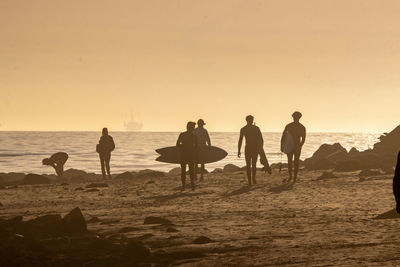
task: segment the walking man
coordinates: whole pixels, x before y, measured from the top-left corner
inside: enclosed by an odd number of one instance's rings
[[[301,153],[302,147],[304,145],[306,138],[306,129],[299,121],[302,116],[300,112],[297,111],[292,114],[293,122],[288,124],[285,128],[282,135],[281,142],[281,150],[287,154],[288,160],[288,167],[289,177],[288,182],[292,182],[291,181],[293,177],[293,183],[297,182],[296,181],[299,167],[299,161]],[[294,168],[294,175],[292,175],[292,171]]]
[[[253,124],[255,118],[251,115],[248,115],[246,118],[247,125],[243,127],[240,131],[240,135],[238,145],[238,157],[240,158],[241,154],[241,150],[243,138],[244,136],[246,141],[245,150],[245,155],[247,176],[249,185],[256,184],[256,170],[257,161],[259,153],[259,148],[263,146],[263,138],[260,130],[257,126]]]

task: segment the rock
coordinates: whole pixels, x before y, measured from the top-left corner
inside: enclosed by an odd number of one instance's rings
[[[381,172],[378,170],[363,169],[358,175],[358,176],[363,177],[368,176],[372,176],[381,175]]]
[[[123,255],[124,259],[128,260],[128,261],[137,263],[143,261],[147,256],[148,258],[151,254],[149,248],[145,247],[141,242],[136,240],[131,240],[127,245],[125,251]]]
[[[223,169],[221,168],[217,168],[213,170],[212,173],[222,173],[223,171]]]
[[[5,228],[15,228],[22,223],[23,217],[21,216],[17,216],[9,219],[0,219],[0,227]]]
[[[338,162],[345,160],[348,155],[347,150],[338,143],[332,145],[328,144],[324,144],[320,146],[318,150],[313,154],[311,158],[306,159],[304,162],[305,166],[308,170],[314,170],[329,169],[335,167]]]
[[[180,232],[178,230],[172,227],[168,227],[166,231],[167,232],[173,233],[178,232]]]
[[[205,244],[213,242],[214,241],[209,238],[205,236],[201,236],[197,238],[192,242],[195,244]]]
[[[108,184],[106,183],[92,183],[85,186],[87,188],[97,188],[108,187]]]
[[[329,179],[334,178],[338,178],[332,173],[334,172],[324,172],[321,176],[317,178],[318,180]]]
[[[349,153],[348,153],[350,157],[357,157],[355,156],[359,155],[360,152],[355,148],[354,147],[350,149]]]
[[[161,217],[149,216],[151,217],[146,217],[144,221],[144,224],[156,224],[169,225],[173,223],[169,220]]]
[[[177,167],[172,169],[167,173],[170,175],[180,175],[181,173],[181,168],[179,167]]]
[[[80,191],[85,190],[81,187],[77,187],[79,188],[75,188],[75,191]]]
[[[115,179],[130,180],[134,178],[134,175],[130,172],[126,171],[126,172],[119,174],[115,177]]]
[[[83,233],[87,231],[87,227],[86,222],[79,207],[75,207],[71,212],[64,216],[63,220],[65,223],[65,230],[69,233]]]
[[[6,184],[18,183],[22,181],[26,175],[25,173],[19,173],[9,172],[11,173],[3,174],[2,176],[4,180],[3,182]]]
[[[355,171],[363,169],[363,165],[360,161],[351,159],[346,161],[341,162],[335,167],[334,171],[340,172],[344,172]]]
[[[138,228],[132,227],[125,227],[121,228],[118,232],[119,233],[125,233],[139,230]]]
[[[374,219],[396,219],[400,218],[400,214],[397,213],[396,209],[392,209],[392,210],[386,212],[375,217]]]
[[[0,207],[3,207],[3,205],[0,201]]]
[[[164,177],[165,175],[165,173],[164,172],[156,171],[147,169],[145,170],[139,171],[136,176],[138,178],[142,178],[146,177],[147,178],[151,178]]]
[[[42,233],[54,235],[61,235],[65,230],[65,226],[63,221],[60,215],[58,214],[51,214],[47,215],[44,215],[28,221],[21,224],[21,227],[18,229],[24,234],[29,233],[27,234],[34,233]]]
[[[64,170],[63,177],[66,178],[75,178],[80,177],[82,180],[88,176],[88,172],[87,174],[85,171],[74,169],[73,170],[72,168],[65,171]]]
[[[50,183],[50,180],[42,175],[34,174],[27,174],[24,178],[21,183],[23,185],[31,185],[42,184],[46,184]]]
[[[233,164],[228,164],[224,166],[223,171],[226,172],[234,172],[241,171],[241,168]]]
[[[65,183],[61,183],[60,186],[68,186],[70,184],[63,182]]]

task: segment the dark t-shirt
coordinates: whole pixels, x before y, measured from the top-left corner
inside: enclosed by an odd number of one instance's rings
[[[180,134],[178,139],[177,144],[181,149],[181,162],[190,162],[195,161],[197,154],[197,149],[198,147],[196,134],[188,132],[184,132]]]
[[[294,144],[296,147],[301,143],[302,139],[303,136],[303,140],[306,134],[306,128],[300,123],[293,122],[286,125],[285,130],[286,131],[288,131],[291,135],[293,139]]]
[[[241,135],[243,135],[244,136],[246,141],[246,145],[245,149],[248,150],[254,151],[258,151],[261,145],[262,147],[263,143],[263,138],[260,130],[258,126],[252,125],[247,125],[241,129]]]

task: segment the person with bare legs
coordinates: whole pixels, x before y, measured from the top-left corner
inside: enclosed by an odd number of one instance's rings
[[[263,146],[263,138],[260,130],[257,126],[253,124],[254,120],[254,117],[250,115],[246,116],[247,125],[243,127],[240,131],[240,135],[238,145],[238,157],[240,158],[241,154],[241,150],[243,138],[244,136],[246,141],[245,150],[245,155],[247,176],[249,185],[256,184],[256,170],[257,161],[259,153],[259,148]]]
[[[204,127],[205,123],[203,119],[199,119],[197,123],[198,127],[194,130],[194,134],[196,135],[199,148],[203,148],[207,146],[211,146],[211,143],[210,138],[208,132]],[[203,181],[204,178],[203,178],[205,170],[205,165],[204,163],[200,163],[201,167],[201,172],[200,181]],[[195,173],[197,177],[198,169],[198,163],[196,163],[195,168]]]
[[[283,148],[284,144],[290,140],[291,146],[290,152],[289,150],[287,154],[288,160],[288,167],[289,177],[287,182],[291,182],[292,178],[294,184],[297,179],[298,172],[299,166],[299,161],[301,153],[302,147],[304,145],[306,138],[306,129],[299,121],[302,116],[300,112],[297,111],[292,114],[293,122],[288,124],[285,128],[282,135],[281,142],[282,151],[284,150]]]
[[[198,147],[197,138],[194,132],[195,127],[196,123],[192,122],[187,122],[187,131],[180,134],[177,141],[176,146],[181,148],[180,154],[181,153],[180,161],[181,165],[181,172],[182,190],[186,190],[186,167],[188,164],[192,190],[195,190],[195,165],[197,160],[198,152]]]
[[[52,166],[55,170],[58,177],[62,177],[64,169],[64,165],[68,159],[68,154],[64,152],[60,152],[53,154],[50,158],[46,158],[42,160],[42,164],[45,165]]]
[[[96,150],[99,154],[101,165],[102,174],[104,179],[106,178],[106,170],[108,175],[108,176],[111,180],[110,165],[111,153],[115,148],[115,144],[113,138],[108,134],[108,130],[107,128],[103,128],[102,133],[102,135],[96,148]]]

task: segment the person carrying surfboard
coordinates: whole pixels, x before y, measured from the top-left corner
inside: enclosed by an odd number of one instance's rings
[[[289,177],[287,181],[288,183],[293,179],[293,183],[295,183],[297,178],[299,163],[302,147],[304,145],[306,138],[306,129],[299,121],[302,116],[300,112],[297,111],[292,114],[293,119],[292,123],[287,124],[283,132],[281,140],[281,151],[287,154],[288,160],[288,167]],[[294,175],[292,175],[292,171],[294,171]]]
[[[238,154],[237,154],[240,159],[241,155],[241,150],[243,138],[244,136],[246,141],[245,150],[245,155],[247,176],[249,185],[256,184],[256,170],[257,161],[259,153],[259,148],[263,146],[263,138],[260,130],[257,126],[253,124],[255,118],[251,115],[248,115],[246,118],[247,125],[240,129],[240,135],[238,145]]]
[[[180,155],[181,173],[182,189],[185,190],[186,188],[186,167],[188,164],[192,190],[195,190],[195,183],[194,185],[195,177],[195,164],[197,160],[198,154],[198,144],[196,135],[194,133],[196,122],[187,122],[187,131],[180,134],[177,141],[176,146],[181,148]]]
[[[198,143],[199,149],[203,148],[207,146],[211,146],[211,143],[210,138],[208,132],[204,127],[205,123],[203,119],[199,119],[197,122],[198,127],[194,130],[194,134],[196,135]],[[200,181],[203,181],[203,177],[205,170],[205,165],[204,163],[200,163],[201,167],[201,172]],[[195,173],[197,177],[198,169],[198,163],[196,163],[195,166]]]

